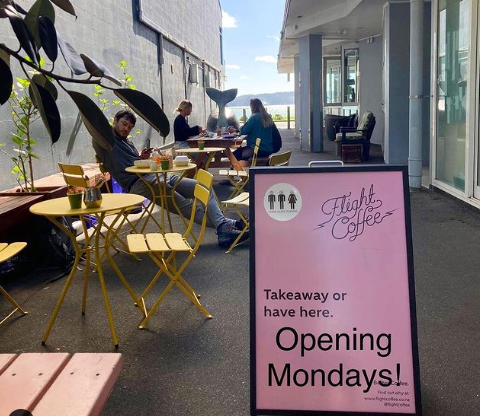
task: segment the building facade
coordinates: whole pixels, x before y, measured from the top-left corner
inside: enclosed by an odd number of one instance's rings
[[[278,64],[278,72],[295,74],[297,123],[297,134],[304,148],[316,151],[322,138],[322,119],[325,114],[346,114],[373,111],[377,121],[371,142],[382,145],[385,163],[410,164],[421,159],[423,185],[438,188],[480,209],[479,77],[480,69],[478,0],[387,1],[383,0],[286,0]],[[420,93],[412,94],[412,80],[421,87]],[[411,114],[414,103],[420,110]],[[413,122],[420,122],[420,127],[414,128]]]
[[[125,60],[128,67],[127,73],[133,77],[132,83],[139,90],[149,95],[158,102],[169,119],[173,130],[174,110],[181,100],[186,99],[192,101],[194,107],[189,122],[205,126],[208,116],[215,106],[205,93],[205,87],[222,88],[224,75],[222,49],[222,12],[219,0],[102,0],[71,0],[77,15],[76,19],[55,6],[57,31],[79,52],[86,54],[107,67],[121,80],[124,76],[118,65]],[[34,124],[33,135],[37,143],[36,151],[40,159],[35,161],[35,177],[41,177],[58,172],[57,162],[80,163],[95,161],[90,137],[83,126],[77,134],[71,152],[69,148],[78,112],[77,108],[66,94],[60,92],[57,102],[62,119],[62,134],[60,139],[53,147],[40,119]],[[14,146],[10,139],[10,132],[14,131],[8,104],[4,104],[0,109],[0,143],[6,144],[1,148],[12,155]],[[163,139],[140,118],[138,125],[141,132],[134,140],[140,149],[150,138],[152,146],[162,145]],[[14,176],[10,173],[12,166],[7,156],[3,152],[0,156],[0,190],[8,189],[16,185]],[[0,41],[15,49],[17,43],[7,19],[1,19]],[[68,68],[60,55],[55,64],[56,71],[64,75],[70,75]],[[96,100],[93,86],[80,85],[72,87]],[[114,95],[107,90],[103,97],[113,101]],[[34,1],[26,1],[21,7],[28,9]],[[108,118],[120,108],[110,107]],[[20,69],[13,67],[14,76],[21,76]],[[173,141],[173,131],[167,138],[167,142]],[[114,87],[112,83],[105,81],[106,85]],[[48,59],[45,67],[49,68]]]

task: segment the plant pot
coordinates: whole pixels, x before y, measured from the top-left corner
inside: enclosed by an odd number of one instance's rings
[[[43,196],[43,200],[47,200],[66,196],[67,186],[62,184],[62,186],[38,187],[36,192],[21,192],[20,190],[16,191],[11,190],[4,192],[0,192],[0,196],[24,196],[22,195],[28,196],[41,195]]]

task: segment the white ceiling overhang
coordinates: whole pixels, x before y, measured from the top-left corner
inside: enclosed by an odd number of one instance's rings
[[[323,53],[327,55],[340,54],[341,45],[358,41],[382,33],[383,6],[389,0],[286,0],[284,19],[278,58],[277,67],[279,73],[293,72],[293,59],[299,52],[299,39],[304,36],[312,34],[321,34],[323,43]]]

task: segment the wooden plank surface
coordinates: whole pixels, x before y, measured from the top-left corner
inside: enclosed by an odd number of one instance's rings
[[[0,376],[12,362],[17,356],[17,354],[0,354]]]
[[[14,410],[21,409],[32,411],[42,397],[65,366],[69,358],[69,354],[65,353],[23,353],[8,366],[0,377],[0,416],[9,416]]]
[[[100,414],[107,400],[120,373],[122,365],[122,358],[120,353],[76,353],[32,412],[34,416],[94,416]]]

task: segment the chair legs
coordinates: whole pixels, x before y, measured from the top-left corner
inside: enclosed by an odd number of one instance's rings
[[[249,229],[249,221],[247,217],[243,215],[240,210],[240,206],[247,207],[248,209],[249,203],[249,192],[242,192],[233,198],[223,201],[222,202],[226,208],[232,207],[237,214],[244,225],[243,229],[241,231],[237,237],[232,243],[226,252],[226,253],[230,253],[242,238],[242,237]]]
[[[16,255],[25,248],[27,244],[23,242],[18,242],[9,244],[5,243],[0,243],[0,264],[8,260]],[[5,318],[0,321],[0,325],[2,324],[16,312],[18,311],[21,315],[25,315],[29,313],[22,309],[19,305],[1,285],[0,288],[0,292],[14,308]]]
[[[18,311],[21,315],[25,315],[29,313],[28,312],[23,310],[18,304],[8,293],[1,285],[0,287],[0,291],[3,295],[15,309],[8,314],[1,322],[0,320],[0,325],[2,324],[16,312]]]
[[[143,329],[171,290],[175,284],[185,295],[199,310],[207,318],[211,319],[212,315],[202,306],[198,299],[198,296],[191,286],[185,281],[181,274],[193,257],[191,252],[180,268],[176,270],[171,264],[166,261],[161,253],[153,252],[149,252],[149,255],[159,268],[159,270],[152,280],[142,296],[142,301],[143,299],[163,273],[170,279],[170,281],[162,293],[157,299],[144,319],[140,324],[138,328]],[[173,252],[168,258],[173,260],[175,256]]]

